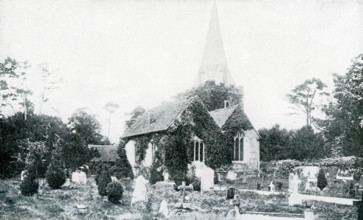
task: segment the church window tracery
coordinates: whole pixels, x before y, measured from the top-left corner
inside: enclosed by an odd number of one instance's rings
[[[234,138],[234,147],[233,160],[236,161],[243,161],[244,145],[244,133],[243,131],[241,132],[237,132],[236,136]]]
[[[203,141],[197,137],[194,137],[191,142],[193,153],[193,161],[197,161],[204,162],[205,160],[205,145]]]

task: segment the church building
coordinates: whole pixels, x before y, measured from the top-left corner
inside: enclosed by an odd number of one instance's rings
[[[149,110],[139,116],[133,124],[126,129],[122,137],[125,143],[126,155],[133,169],[140,167],[151,167],[158,162],[165,170],[174,165],[167,161],[172,160],[182,166],[193,164],[198,167],[205,166],[210,167],[215,170],[223,166],[238,173],[253,172],[259,173],[260,161],[259,135],[243,110],[243,93],[240,101],[232,103],[228,99],[221,103],[224,108],[208,110],[198,96],[192,98],[164,104]],[[237,88],[228,67],[223,43],[216,4],[214,3],[212,10],[204,51],[199,71],[194,84],[194,88],[198,88],[209,82],[213,82],[218,85]],[[240,87],[234,91],[242,92],[242,88]]]

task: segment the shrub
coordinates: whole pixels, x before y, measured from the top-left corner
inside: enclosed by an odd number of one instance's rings
[[[282,188],[283,183],[279,181],[277,181],[275,182],[276,190],[280,191]]]
[[[31,196],[38,192],[38,189],[39,185],[35,180],[34,176],[30,175],[29,175],[25,177],[20,186],[21,192],[22,195],[27,196]]]
[[[46,179],[48,183],[49,186],[53,189],[59,189],[66,181],[66,176],[63,169],[60,167],[58,167],[52,163],[51,163],[48,168],[48,169],[46,173]]]
[[[106,196],[107,194],[106,188],[108,184],[112,181],[111,178],[111,177],[107,171],[105,171],[100,174],[100,175],[96,177],[97,179],[98,191],[101,196]]]
[[[107,184],[106,191],[108,198],[109,201],[113,203],[119,203],[119,201],[122,197],[123,193],[123,188],[121,184],[122,183],[116,182],[111,182]]]
[[[192,185],[194,190],[197,191],[201,191],[201,180],[198,178],[194,179],[195,180],[191,183]]]
[[[320,169],[318,175],[317,181],[317,185],[320,190],[323,190],[327,185],[327,180],[323,169]]]
[[[49,186],[53,189],[58,189],[64,184],[66,180],[66,176],[64,166],[62,161],[61,160],[61,155],[59,149],[55,149],[57,150],[54,150],[52,156],[52,160],[50,164],[46,173],[46,179],[48,183]]]

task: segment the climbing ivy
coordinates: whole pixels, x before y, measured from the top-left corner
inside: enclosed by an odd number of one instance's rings
[[[153,157],[160,161],[156,162],[154,160],[151,170],[159,175],[166,169],[167,169],[170,175],[170,179],[179,184],[187,178],[188,165],[193,161],[193,151],[191,141],[194,135],[203,140],[205,147],[205,162],[207,166],[214,168],[229,164],[231,160],[232,152],[225,147],[226,137],[222,133],[220,129],[208,112],[205,106],[196,97],[187,108],[173,123],[166,131],[155,133],[124,139],[125,143],[131,139],[135,141],[136,155],[136,162],[140,165],[144,158],[148,147],[148,143],[152,140],[157,148],[157,156]]]

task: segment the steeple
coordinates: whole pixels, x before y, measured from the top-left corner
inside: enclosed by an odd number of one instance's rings
[[[198,75],[196,80],[193,86],[198,86],[202,85],[207,81],[215,81],[216,84],[224,83],[226,85],[234,85],[234,81],[228,69],[222,37],[219,21],[217,8],[216,1],[214,0],[212,8],[209,26],[206,38],[204,50]]]

